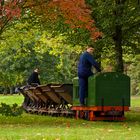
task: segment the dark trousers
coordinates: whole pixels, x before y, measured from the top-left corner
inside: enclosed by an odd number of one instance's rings
[[[93,75],[93,73],[91,72],[78,72],[79,82],[79,92],[80,104],[84,105],[85,103],[86,105],[85,100],[85,99],[88,95],[88,77]]]
[[[88,77],[79,77],[79,92],[80,104],[84,105],[85,103],[85,99],[88,93]]]

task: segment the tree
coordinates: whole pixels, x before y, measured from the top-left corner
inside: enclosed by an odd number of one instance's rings
[[[140,66],[140,62],[139,64],[140,58],[140,54],[136,55],[136,56],[131,58],[131,65],[130,63],[127,71],[127,73],[131,78],[131,91],[133,95],[137,95],[140,94],[140,70],[139,72]]]
[[[38,29],[34,29],[37,27],[31,28],[30,29],[30,24],[27,22],[21,20],[15,23],[5,31],[3,33],[1,36],[3,39],[0,43],[0,62],[1,60],[0,67],[0,71],[1,75],[0,80],[1,81],[0,84],[1,86],[10,88],[10,87],[22,84],[25,80],[27,77],[29,71],[28,70],[34,67],[35,67],[35,63],[37,66],[38,61],[39,61],[35,51],[34,49],[34,45],[37,40],[38,33],[39,35]]]
[[[67,31],[69,35],[71,31],[76,32],[76,33],[80,31],[88,31],[89,36],[90,34],[90,40],[91,38],[93,42],[94,41],[100,36],[101,36],[101,32],[96,28],[95,23],[90,14],[91,14],[91,12],[88,6],[86,5],[85,0],[73,0],[69,1],[61,0],[40,1],[27,0],[27,1],[24,8],[27,7],[29,8],[39,16],[43,23],[45,22],[45,23],[49,30],[50,29],[54,31],[57,30],[57,32],[62,33],[66,33],[66,31]],[[68,29],[72,29],[73,30],[68,30]]]
[[[103,32],[103,36],[102,40],[99,41],[101,45],[108,48],[114,52],[115,56],[111,56],[115,58],[115,63],[116,71],[121,72],[123,72],[124,68],[123,59],[123,52],[128,52],[130,46],[132,48],[133,52],[137,52],[135,51],[139,49],[137,44],[139,36],[140,29],[139,27],[140,23],[140,19],[139,4],[137,0],[132,1],[122,0],[113,0],[115,1],[109,0],[103,0],[105,1],[99,0],[97,1],[93,0],[86,0],[88,4],[89,4],[91,8],[93,13],[92,14],[93,20],[94,18],[96,22],[96,26]]]
[[[38,1],[32,0],[12,1],[1,1],[1,9],[6,9],[6,4],[10,6],[10,2],[16,3],[16,6],[9,11],[12,11],[16,7],[21,8],[20,6],[21,2],[24,10],[25,8],[25,15],[32,17],[37,17],[37,21],[41,23],[40,26],[44,29],[51,32],[52,34],[57,36],[61,34],[61,35],[65,37],[65,42],[70,43],[83,45],[88,44],[92,44],[96,40],[97,47],[99,53],[98,57],[101,57],[100,51],[104,52],[106,46],[109,50],[113,50],[114,54],[109,56],[115,59],[116,71],[123,72],[123,51],[127,52],[129,46],[136,46],[138,41],[139,31],[139,7],[136,5],[138,1],[132,1],[134,2],[123,0],[115,0],[112,2],[111,0],[105,1],[100,0],[96,1],[92,0],[86,0],[87,3],[85,3],[85,0],[73,0],[69,1],[63,0],[46,0]],[[102,34],[98,29],[103,32],[103,36],[101,40],[97,40]],[[14,14],[9,14],[13,17],[10,19],[14,19]],[[9,17],[6,15],[2,14],[3,17]],[[137,34],[133,34],[137,31]],[[17,12],[18,14],[22,12]],[[104,48],[101,46],[105,46]],[[135,49],[139,47],[135,47]]]
[[[81,51],[81,47],[79,46],[72,47],[72,45],[68,45],[66,42],[66,38],[62,35],[54,36],[43,29],[40,25],[37,18],[34,18],[34,22],[31,18],[29,12],[28,15],[26,15],[21,19],[17,21],[13,22],[13,26],[10,26],[7,30],[3,32],[2,36],[3,40],[1,40],[0,45],[0,71],[1,75],[0,80],[0,86],[5,87],[5,89],[8,89],[14,86],[17,86],[22,84],[26,84],[26,81],[28,77],[32,71],[34,67],[39,67],[40,71],[41,84],[53,82],[58,83],[68,83],[72,82],[73,77],[75,77],[77,73],[76,72],[76,64],[77,58],[79,54]]]
[[[0,34],[2,34],[2,33],[7,26],[8,26],[10,22],[16,18],[19,18],[21,14],[21,9],[22,1],[20,0],[0,0]]]

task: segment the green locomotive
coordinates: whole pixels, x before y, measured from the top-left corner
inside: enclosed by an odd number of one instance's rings
[[[78,78],[74,78],[73,83],[73,105],[72,110],[75,110],[76,112],[76,118],[85,116],[85,112],[89,112],[88,116],[90,120],[115,120],[113,119],[123,120],[124,118],[124,111],[128,111],[130,106],[130,79],[127,75],[119,73],[113,72],[106,72],[108,73],[103,73],[97,74],[93,76],[89,77],[88,82],[88,94],[86,98],[86,106],[84,107],[80,107],[79,98],[79,91]],[[81,114],[83,115],[78,115]]]

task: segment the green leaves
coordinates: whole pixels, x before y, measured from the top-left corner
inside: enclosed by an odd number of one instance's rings
[[[1,103],[0,110],[0,114],[4,115],[5,116],[20,116],[23,112],[23,110],[20,106],[19,108],[17,104],[14,104],[11,106],[4,103]]]

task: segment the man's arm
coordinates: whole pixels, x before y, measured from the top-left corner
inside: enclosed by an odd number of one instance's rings
[[[87,57],[88,61],[95,67],[98,72],[101,72],[101,69],[100,69],[98,64],[95,60],[92,55],[89,54]]]

